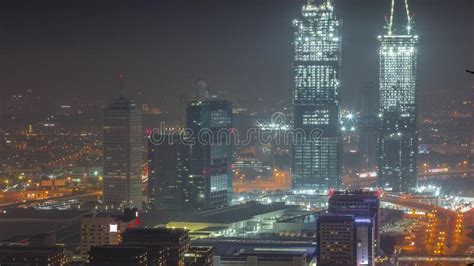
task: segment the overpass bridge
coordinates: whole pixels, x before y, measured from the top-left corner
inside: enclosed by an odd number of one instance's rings
[[[444,177],[463,176],[470,176],[470,177],[474,176],[474,169],[468,168],[470,169],[457,169],[445,171],[433,172],[429,172],[419,173],[418,175],[418,179],[427,179],[437,177],[443,178]]]
[[[467,265],[471,263],[474,263],[474,257],[472,256],[450,256],[444,255],[446,256],[400,256],[395,258],[395,265],[402,265],[405,263],[411,263],[415,262],[426,263],[463,263]]]
[[[436,250],[436,246],[433,247],[427,243],[420,245],[418,245],[415,254],[396,254],[395,259],[396,265],[403,265],[412,263],[431,264],[439,263],[442,265],[449,264],[474,263],[474,257],[462,251],[465,251],[464,247],[459,245],[459,241],[463,237],[461,233],[456,231],[456,225],[457,213],[451,210],[445,209],[429,202],[428,203],[421,201],[418,197],[409,195],[400,195],[389,193],[384,193],[381,199],[383,201],[411,208],[419,209],[428,213],[434,211],[438,221],[434,232],[438,235],[443,231],[443,243],[446,235],[445,245],[446,247],[443,252],[433,253],[432,249]]]

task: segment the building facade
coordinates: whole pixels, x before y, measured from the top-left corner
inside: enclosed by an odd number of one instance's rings
[[[153,211],[164,212],[176,214],[180,214],[190,207],[190,195],[188,191],[189,187],[188,183],[190,171],[190,146],[182,141],[182,132],[178,131],[172,131],[168,132],[156,132],[160,135],[157,139],[154,134],[148,137],[148,165],[149,169],[148,182],[148,198],[150,209]]]
[[[352,215],[344,215],[328,214],[326,215],[319,215],[317,219],[316,226],[317,256],[317,265],[325,266],[340,265],[356,265],[356,245],[354,227],[355,229],[354,218]]]
[[[142,170],[141,166],[142,162],[143,138],[141,116],[141,112],[135,103],[123,97],[120,97],[107,106],[104,111],[103,140],[103,168],[104,182],[103,186],[104,198],[104,203],[110,208],[116,209],[133,208],[141,209],[142,205],[142,179],[141,174]]]
[[[95,246],[112,245],[118,245],[121,240],[120,234],[124,232],[127,228],[135,226],[136,218],[132,213],[128,215],[112,216],[107,214],[89,215],[82,217],[80,223],[81,227],[80,232],[80,253],[82,256],[86,256],[91,248]]]
[[[121,266],[125,266],[132,265],[139,266],[156,265],[148,262],[147,257],[147,253],[145,249],[140,247],[127,246],[111,245],[105,245],[103,246],[94,246],[89,252],[89,262],[87,265],[95,266],[112,265]]]
[[[42,265],[59,266],[68,265],[69,261],[66,255],[64,246],[57,245],[47,246],[14,245],[2,245],[0,248],[0,265],[27,265],[38,266]]]
[[[379,45],[379,88],[380,106],[379,110],[380,124],[380,132],[378,140],[378,185],[387,190],[406,192],[417,185],[417,165],[418,143],[416,96],[416,80],[418,36],[413,33],[413,22],[411,17],[407,0],[403,6],[406,10],[407,18],[406,24],[396,25],[403,28],[397,30],[394,25],[394,12],[403,12],[402,5],[396,6],[392,1],[392,11],[386,33],[378,37]]]
[[[339,126],[339,99],[340,77],[341,47],[341,22],[336,18],[332,1],[329,0],[320,5],[316,5],[310,1],[303,7],[301,17],[293,21],[294,33],[294,62],[293,66],[294,78],[294,86],[292,95],[294,127],[295,133],[300,132],[305,136],[297,134],[294,141],[292,154],[293,188],[299,190],[318,190],[322,191],[332,188],[337,188],[341,182],[340,177],[341,165],[342,143]]]
[[[189,103],[187,109],[187,129],[193,131],[189,139],[194,143],[191,147],[191,154],[190,167],[191,173],[189,179],[190,193],[196,210],[204,210],[220,208],[228,206],[232,199],[232,179],[231,164],[233,160],[233,145],[230,140],[230,134],[232,127],[232,102],[224,100],[194,100]]]
[[[347,214],[335,214],[331,213],[318,215],[316,226],[317,254],[317,265],[327,266],[338,265],[342,265],[347,266],[352,265],[356,266],[367,265],[375,265],[373,250],[374,224],[374,220],[369,217],[364,217]]]
[[[375,83],[370,83],[363,87],[359,92],[359,103],[360,117],[358,121],[359,123],[359,132],[360,137],[359,144],[359,148],[361,167],[361,172],[367,172],[376,171],[378,159],[377,158],[377,142],[379,131],[379,121],[378,117],[379,109],[378,104],[379,100],[378,93],[378,89]]]
[[[189,250],[190,242],[188,231],[183,229],[151,228],[128,228],[122,236],[122,246],[139,247],[143,248],[147,254],[148,265],[169,265],[184,266],[185,253]]]
[[[361,221],[366,221],[371,220],[370,224],[374,229],[374,234],[370,236],[370,242],[368,246],[368,254],[375,256],[379,252],[380,244],[380,234],[379,230],[380,226],[380,201],[378,192],[364,191],[338,191],[331,194],[328,203],[328,212],[334,214],[345,214],[352,215]]]
[[[188,251],[186,252],[184,256],[184,260],[185,266],[212,266],[214,265],[213,260],[214,255],[212,246],[199,246],[195,247],[190,247]]]

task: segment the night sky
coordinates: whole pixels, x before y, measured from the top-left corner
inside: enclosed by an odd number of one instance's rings
[[[118,75],[125,72],[128,95],[135,95],[139,90],[147,100],[172,109],[180,96],[191,94],[194,80],[201,78],[207,79],[213,89],[226,91],[230,99],[242,102],[252,102],[261,97],[267,105],[289,98],[291,85],[292,31],[291,22],[300,12],[302,1],[292,0],[142,0],[119,1],[97,0],[43,0],[39,1],[5,0],[0,5],[0,89],[2,94],[30,89],[44,94],[55,94],[64,99],[75,96],[104,101],[118,94]],[[474,78],[465,72],[465,68],[474,68],[474,0],[409,0],[415,14],[416,30],[420,36],[418,93],[440,101],[451,95],[459,96],[468,95],[474,83]],[[354,106],[357,102],[358,90],[364,85],[377,80],[377,35],[383,33],[384,18],[389,12],[389,0],[335,0],[337,15],[343,19],[343,106]]]

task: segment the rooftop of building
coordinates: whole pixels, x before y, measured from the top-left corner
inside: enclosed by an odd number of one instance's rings
[[[51,254],[60,253],[64,251],[64,246],[60,245],[40,246],[35,246],[20,244],[3,243],[1,244],[0,245],[0,254],[7,254],[5,253],[14,254],[26,254],[24,253],[33,254]]]
[[[333,191],[329,193],[332,195],[347,195],[358,196],[356,195],[365,196],[377,196],[377,198],[380,194],[380,192],[378,191],[363,190],[355,189],[356,190]]]
[[[248,257],[257,257],[260,262],[264,261],[268,262],[272,262],[272,261],[280,263],[283,262],[288,262],[290,265],[294,263],[293,262],[295,257],[304,257],[308,263],[309,262],[311,261],[311,257],[306,254],[279,254],[281,253],[273,254],[260,253],[258,254],[247,254],[243,253],[241,254],[229,256],[221,256],[220,260],[223,261],[229,260],[230,261],[240,261],[244,262],[248,260]]]
[[[137,218],[136,210],[137,211],[136,209],[125,209],[123,213],[108,213],[104,212],[91,214],[85,215],[84,218],[111,218],[117,221],[129,222]]]
[[[267,213],[289,209],[296,209],[299,207],[295,205],[285,205],[285,203],[281,202],[269,204],[262,204],[255,202],[249,202],[244,204],[236,205],[220,209],[213,210],[201,213],[175,220],[174,222],[188,222],[203,223],[226,224],[232,223],[240,221],[248,220],[256,216],[261,215]]]
[[[196,230],[193,232],[213,232],[220,231],[228,229],[228,227],[226,226],[211,226],[209,227],[208,227]]]
[[[37,219],[41,220],[45,219],[54,221],[54,220],[77,219],[91,212],[90,211],[84,210],[39,210],[32,208],[10,208],[12,209],[7,209],[0,213],[0,219],[5,221],[9,219],[28,219],[33,220]]]
[[[80,236],[73,233],[80,228],[80,220],[83,216],[91,213],[90,211],[78,210],[40,210],[19,208],[17,209],[6,209],[6,213],[0,212],[0,241],[9,242],[23,242],[28,241],[31,237],[39,234],[40,233],[56,233],[58,239],[63,239],[60,241],[67,244],[78,241]]]
[[[324,214],[319,214],[317,218],[317,221],[318,223],[323,222],[340,222],[344,221],[345,222],[347,221],[352,222],[354,219],[354,215],[350,214],[340,214],[326,213]]]
[[[380,197],[380,192],[376,191],[353,190],[352,190],[348,190],[344,191],[338,191],[330,192],[330,196],[329,200],[352,200],[357,199],[355,200],[362,199],[366,199],[370,198],[375,199]]]
[[[311,223],[315,222],[316,218],[316,214],[314,213],[308,213],[306,214],[305,214],[289,218],[283,219],[276,221],[279,223]]]
[[[289,241],[273,240],[251,239],[228,239],[230,238],[224,239],[210,238],[208,239],[198,239],[192,241],[192,246],[196,246],[200,245],[211,246],[214,248],[214,255],[219,256],[226,256],[231,257],[246,256],[269,257],[274,257],[276,256],[285,257],[306,256],[312,257],[316,251],[316,245],[311,241]]]
[[[96,258],[115,258],[114,260],[130,257],[135,257],[139,256],[146,255],[146,250],[142,247],[133,246],[111,245],[106,245],[102,246],[95,246],[91,247],[89,253],[91,257]]]
[[[136,103],[133,101],[123,96],[119,96],[119,97],[115,99],[105,107],[108,110],[122,110],[131,109],[129,108],[137,109]]]
[[[211,246],[191,246],[188,250],[187,254],[188,253],[198,253],[203,254],[213,252],[213,247]]]
[[[145,228],[138,227],[134,228],[127,228],[123,235],[123,239],[124,243],[129,241],[133,241],[137,239],[145,241],[152,239],[155,240],[162,240],[160,241],[173,240],[187,238],[188,236],[188,231],[184,229],[176,228],[178,229],[165,228],[161,227],[157,228]]]

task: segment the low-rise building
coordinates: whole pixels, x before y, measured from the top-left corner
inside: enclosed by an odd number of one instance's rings
[[[273,266],[303,266],[314,265],[315,262],[316,248],[312,240],[292,240],[288,241],[277,238],[258,239],[238,238],[220,238],[198,239],[192,241],[192,245],[201,245],[212,246],[214,250],[214,266],[225,266],[229,265],[236,266],[252,266],[256,265]]]
[[[65,254],[64,247],[59,245],[43,246],[17,245],[10,244],[6,245],[0,245],[0,265],[17,265],[40,266],[46,265],[53,266],[60,266],[67,265],[68,262],[67,257]]]
[[[126,229],[137,225],[137,221],[135,213],[130,210],[123,215],[97,214],[84,216],[81,220],[81,229],[80,233],[81,237],[80,242],[80,254],[86,257],[92,246],[117,245],[121,242],[121,235]]]
[[[122,242],[121,245],[126,246],[131,246],[144,248],[147,253],[147,260],[154,265],[174,265],[179,266],[184,265],[185,254],[188,250],[190,246],[190,241],[188,231],[183,229],[153,228],[128,228],[123,234]]]
[[[374,260],[375,248],[374,243],[375,231],[375,218],[368,216],[359,216],[344,214],[333,214],[320,214],[317,218],[316,234],[317,246],[317,255],[318,265],[324,266],[341,265],[374,265]]]
[[[290,205],[285,205],[284,203],[262,204],[255,202],[249,202],[244,204],[213,210],[186,217],[169,222],[165,227],[172,228],[181,228],[189,230],[192,238],[248,235],[257,234],[262,232],[267,233],[273,232],[273,226],[274,222],[285,217],[288,212],[298,209],[298,206]]]
[[[111,265],[120,266],[127,266],[131,265],[138,266],[147,266],[147,253],[144,248],[139,247],[125,246],[121,246],[113,245],[111,246],[96,246],[91,248],[89,252],[89,261],[88,265],[95,266]]]
[[[184,258],[184,260],[185,266],[213,266],[213,258],[214,254],[212,246],[193,246],[189,248],[189,250],[185,253]]]
[[[273,233],[284,235],[294,235],[298,236],[307,235],[314,235],[315,230],[316,226],[316,213],[308,212],[308,213],[284,219],[279,220],[273,224]]]

